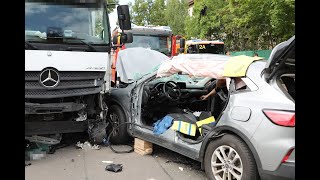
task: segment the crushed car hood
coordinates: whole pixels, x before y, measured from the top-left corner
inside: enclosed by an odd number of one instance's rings
[[[130,83],[144,76],[144,75],[155,71],[155,70],[162,62],[170,60],[167,56],[157,51],[156,51],[149,49],[137,47],[138,48],[130,48],[123,50],[119,51],[117,62],[116,61],[117,75],[123,83]]]

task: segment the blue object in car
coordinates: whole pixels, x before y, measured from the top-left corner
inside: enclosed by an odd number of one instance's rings
[[[164,117],[153,124],[154,127],[153,132],[154,134],[159,135],[163,133],[169,128],[172,126],[172,122],[173,118],[172,117],[167,115],[167,116]]]

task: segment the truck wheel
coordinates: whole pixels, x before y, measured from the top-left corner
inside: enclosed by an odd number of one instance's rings
[[[250,151],[245,143],[239,138],[233,135],[227,134],[218,139],[211,141],[208,146],[205,153],[204,162],[204,166],[207,177],[211,180],[230,180],[234,179],[239,180],[258,180],[259,178],[257,171],[256,164],[254,159]]]
[[[123,144],[129,141],[129,136],[127,130],[127,125],[122,125],[120,124],[127,122],[126,117],[122,109],[122,108],[117,105],[113,105],[109,108],[108,112],[107,117],[109,121],[113,123],[113,127],[114,127],[121,125],[120,127],[114,130],[110,138],[111,143],[116,144]],[[109,135],[111,133],[112,129],[108,128],[107,133]]]

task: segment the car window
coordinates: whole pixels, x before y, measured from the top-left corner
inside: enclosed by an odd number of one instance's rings
[[[238,90],[236,91],[246,89],[248,88],[245,82],[240,78],[235,78],[235,90]]]
[[[237,78],[233,78],[235,82],[235,86],[234,88],[236,92],[243,91],[243,90],[250,91],[256,90],[259,88],[248,78],[243,78],[235,77]]]

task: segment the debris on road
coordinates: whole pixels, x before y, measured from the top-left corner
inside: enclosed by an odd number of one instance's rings
[[[114,162],[112,161],[102,161],[102,163],[111,164]]]
[[[32,163],[25,163],[25,167],[28,166],[32,165],[30,164]]]
[[[29,161],[30,160],[39,160],[45,157],[47,153],[49,150],[49,146],[45,144],[30,142],[26,142],[25,151],[25,160]]]
[[[30,160],[39,160],[45,158],[46,154],[45,152],[39,152],[37,153],[30,153]]]
[[[92,146],[92,149],[96,150],[100,150],[100,149],[99,145],[96,144]]]
[[[71,162],[74,162],[76,160],[72,159],[71,158]]]
[[[185,170],[181,167],[178,168],[182,171]]]
[[[118,172],[122,171],[122,164],[110,164],[106,166],[105,170],[107,171]]]
[[[99,144],[98,146],[97,144],[91,145],[91,143],[87,141],[83,142],[85,143],[80,143],[80,141],[78,141],[76,145],[76,147],[83,149],[87,149],[100,150]]]

